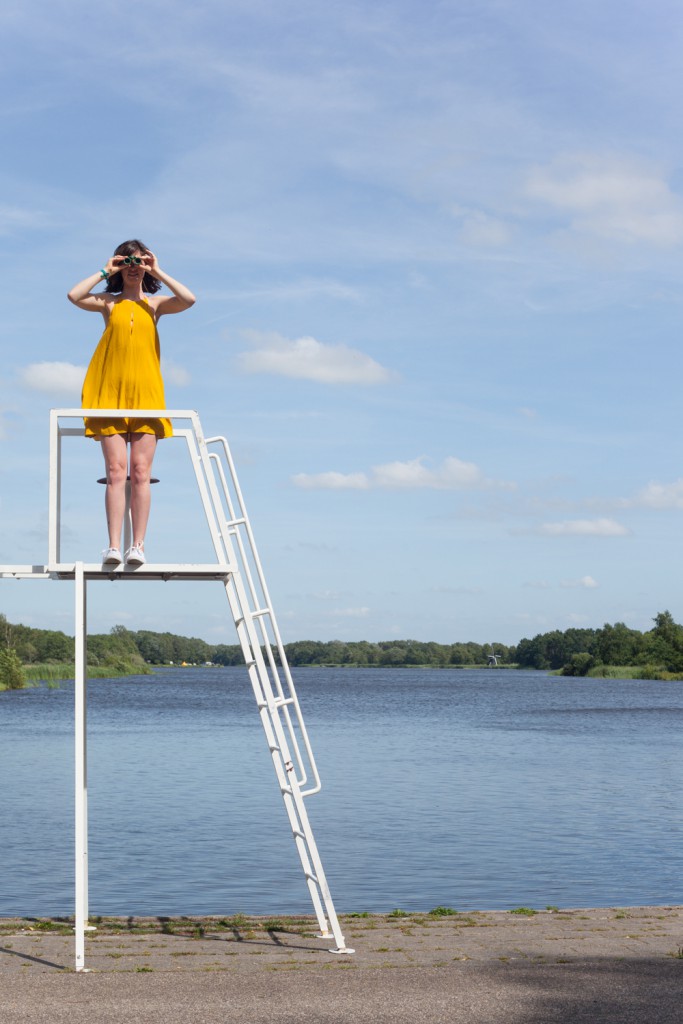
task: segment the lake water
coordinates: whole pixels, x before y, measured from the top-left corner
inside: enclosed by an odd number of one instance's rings
[[[297,669],[294,678],[323,782],[323,791],[306,802],[337,911],[428,910],[440,904],[467,910],[683,903],[683,771],[681,754],[683,683],[563,679],[536,672],[318,669]],[[267,914],[312,912],[245,669],[167,669],[155,675],[89,683],[90,908],[91,914]],[[0,916],[62,915],[73,912],[73,683],[63,682],[59,688],[0,693]]]

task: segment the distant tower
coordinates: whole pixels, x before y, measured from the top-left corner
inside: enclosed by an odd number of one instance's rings
[[[489,667],[497,667],[498,663],[498,657],[495,653],[493,645],[489,645],[491,648],[491,652],[488,656],[488,660],[487,663]]]

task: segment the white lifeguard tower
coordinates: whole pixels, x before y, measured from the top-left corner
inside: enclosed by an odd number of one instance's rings
[[[55,409],[50,412],[48,556],[44,565],[0,565],[0,578],[75,580],[75,970],[85,971],[85,931],[92,930],[88,924],[87,687],[87,587],[92,581],[139,582],[150,581],[219,581],[223,586],[244,657],[258,712],[320,930],[320,938],[334,940],[333,954],[354,953],[345,944],[306,810],[305,799],[321,790],[320,780],[261,567],[227,440],[221,436],[205,438],[195,410],[151,410]],[[175,440],[186,444],[215,553],[216,563],[198,564],[175,563],[113,566],[61,560],[61,521],[62,443],[65,437],[84,437],[84,416],[166,418],[172,421]],[[128,546],[129,517],[124,519],[124,548]]]

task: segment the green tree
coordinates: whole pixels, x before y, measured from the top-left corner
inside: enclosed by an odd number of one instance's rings
[[[6,645],[0,646],[0,687],[11,690],[20,689],[25,685],[26,679],[26,675],[22,664],[14,648]]]
[[[595,644],[595,652],[599,661],[606,665],[631,665],[639,649],[642,639],[642,633],[629,629],[622,621],[613,625],[605,624],[602,629],[598,631]]]
[[[240,645],[218,645],[213,652],[213,661],[217,664],[225,666],[244,665],[244,656]]]
[[[641,664],[664,665],[668,671],[678,672],[683,670],[683,627],[675,622],[669,610],[657,614],[654,619],[655,627],[644,635],[642,648],[637,660]]]
[[[564,665],[561,674],[565,676],[585,676],[595,663],[594,657],[589,652],[573,653],[568,663]]]

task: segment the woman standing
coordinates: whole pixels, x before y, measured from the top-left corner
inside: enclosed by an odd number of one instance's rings
[[[195,296],[184,286],[160,269],[155,255],[138,239],[120,244],[104,267],[74,286],[68,294],[69,300],[82,309],[103,314],[105,329],[90,362],[83,385],[82,407],[92,409],[165,409],[164,387],[160,367],[160,350],[157,324],[161,315],[182,312],[194,304]],[[100,418],[87,417],[85,421],[85,434],[101,442],[106,472],[105,504],[109,535],[108,549],[104,552],[103,564],[118,564],[122,562],[120,543],[125,507],[126,479],[130,476],[131,494],[132,541],[124,559],[130,565],[145,564],[144,542],[150,507],[150,477],[157,439],[173,435],[168,419]],[[93,294],[93,290],[101,281],[106,281],[105,291]],[[157,295],[163,284],[170,289],[173,295]],[[128,463],[128,444],[130,448],[130,467]]]

